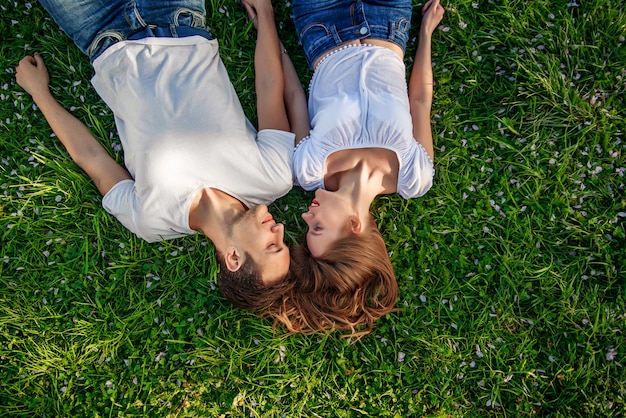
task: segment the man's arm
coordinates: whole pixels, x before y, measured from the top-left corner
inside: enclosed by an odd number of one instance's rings
[[[440,5],[439,0],[429,0],[422,9],[423,16],[419,34],[418,45],[409,82],[409,90],[410,112],[412,117],[414,138],[424,147],[430,157],[434,162],[434,148],[430,120],[433,92],[433,80],[431,54],[431,45],[432,33],[442,19],[445,9]]]
[[[280,42],[276,30],[271,0],[244,0],[242,2],[249,16],[252,16],[257,30],[257,39],[255,51],[255,85],[257,100],[257,107],[258,129],[275,129],[289,131],[290,127],[283,96],[284,92],[284,84]]]
[[[42,57],[37,53],[33,56],[27,56],[22,59],[16,69],[16,79],[19,85],[30,94],[59,140],[67,150],[71,157],[91,178],[102,195],[106,194],[114,185],[123,180],[132,178],[126,169],[118,164],[107,152],[94,137],[86,126],[61,106],[51,94],[48,86],[49,76]]]

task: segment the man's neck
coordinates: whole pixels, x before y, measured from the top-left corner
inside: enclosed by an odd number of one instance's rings
[[[189,215],[189,222],[190,228],[204,233],[213,243],[218,250],[225,248],[227,236],[229,231],[227,226],[232,224],[234,218],[248,209],[239,200],[228,194],[219,190],[211,188],[205,188],[200,191],[194,199],[190,208]]]

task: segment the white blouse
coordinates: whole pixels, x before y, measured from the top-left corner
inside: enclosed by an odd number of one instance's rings
[[[327,158],[334,152],[347,149],[370,148],[384,148],[395,152],[399,160],[398,193],[405,198],[419,197],[426,193],[433,184],[434,166],[425,150],[414,138],[407,91],[405,64],[396,53],[384,47],[369,45],[348,45],[325,56],[317,67],[310,84],[309,115],[311,122],[310,135],[301,141],[296,148],[293,161],[295,182],[306,190],[324,189],[324,177]]]

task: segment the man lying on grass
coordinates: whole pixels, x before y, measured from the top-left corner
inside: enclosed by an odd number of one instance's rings
[[[250,309],[261,309],[283,292],[290,263],[289,250],[283,241],[284,226],[275,222],[265,205],[288,192],[292,186],[291,166],[294,141],[285,104],[289,107],[290,99],[303,100],[304,92],[287,55],[282,53],[269,0],[256,1],[258,31],[255,57],[258,133],[246,117],[218,53],[218,44],[205,27],[205,0],[137,1],[129,8],[126,1],[106,2],[87,0],[80,3],[69,0],[41,0],[42,4],[82,51],[89,56],[95,70],[92,83],[99,95],[113,111],[125,158],[125,167],[118,164],[95,138],[87,127],[59,104],[49,90],[49,77],[42,55],[26,56],[18,64],[16,77],[18,84],[28,92],[71,157],[92,179],[103,197],[103,207],[133,233],[149,242],[175,238],[201,231],[212,241],[218,251],[221,281],[241,290],[228,298],[236,305]]]

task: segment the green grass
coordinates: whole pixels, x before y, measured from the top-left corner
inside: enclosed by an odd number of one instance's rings
[[[14,82],[14,68],[21,57],[39,50],[48,62],[52,89],[58,100],[89,126],[121,163],[122,159],[112,115],[88,83],[93,69],[38,4],[0,0],[0,380],[0,416],[213,416],[426,417],[543,416],[557,417],[626,416],[626,228],[626,69],[626,4],[622,1],[525,2],[508,0],[448,3],[443,25],[434,35],[433,56],[436,84],[432,118],[436,145],[436,182],[425,198],[408,201],[388,195],[374,201],[375,216],[385,236],[400,285],[399,309],[378,322],[372,334],[354,343],[335,333],[288,336],[283,329],[272,330],[270,321],[230,307],[215,286],[214,247],[201,235],[150,245],[138,239],[102,209],[98,191],[61,148],[29,97]],[[234,1],[210,0],[208,20],[221,45],[221,54],[248,115],[254,121],[253,32]],[[296,242],[305,229],[299,215],[312,196],[297,188],[272,206],[276,218],[287,224],[289,242]],[[295,36],[288,3],[275,2],[280,33],[307,86],[310,75]],[[410,42],[406,61],[409,67],[416,43]],[[418,34],[417,2],[412,38]]]

